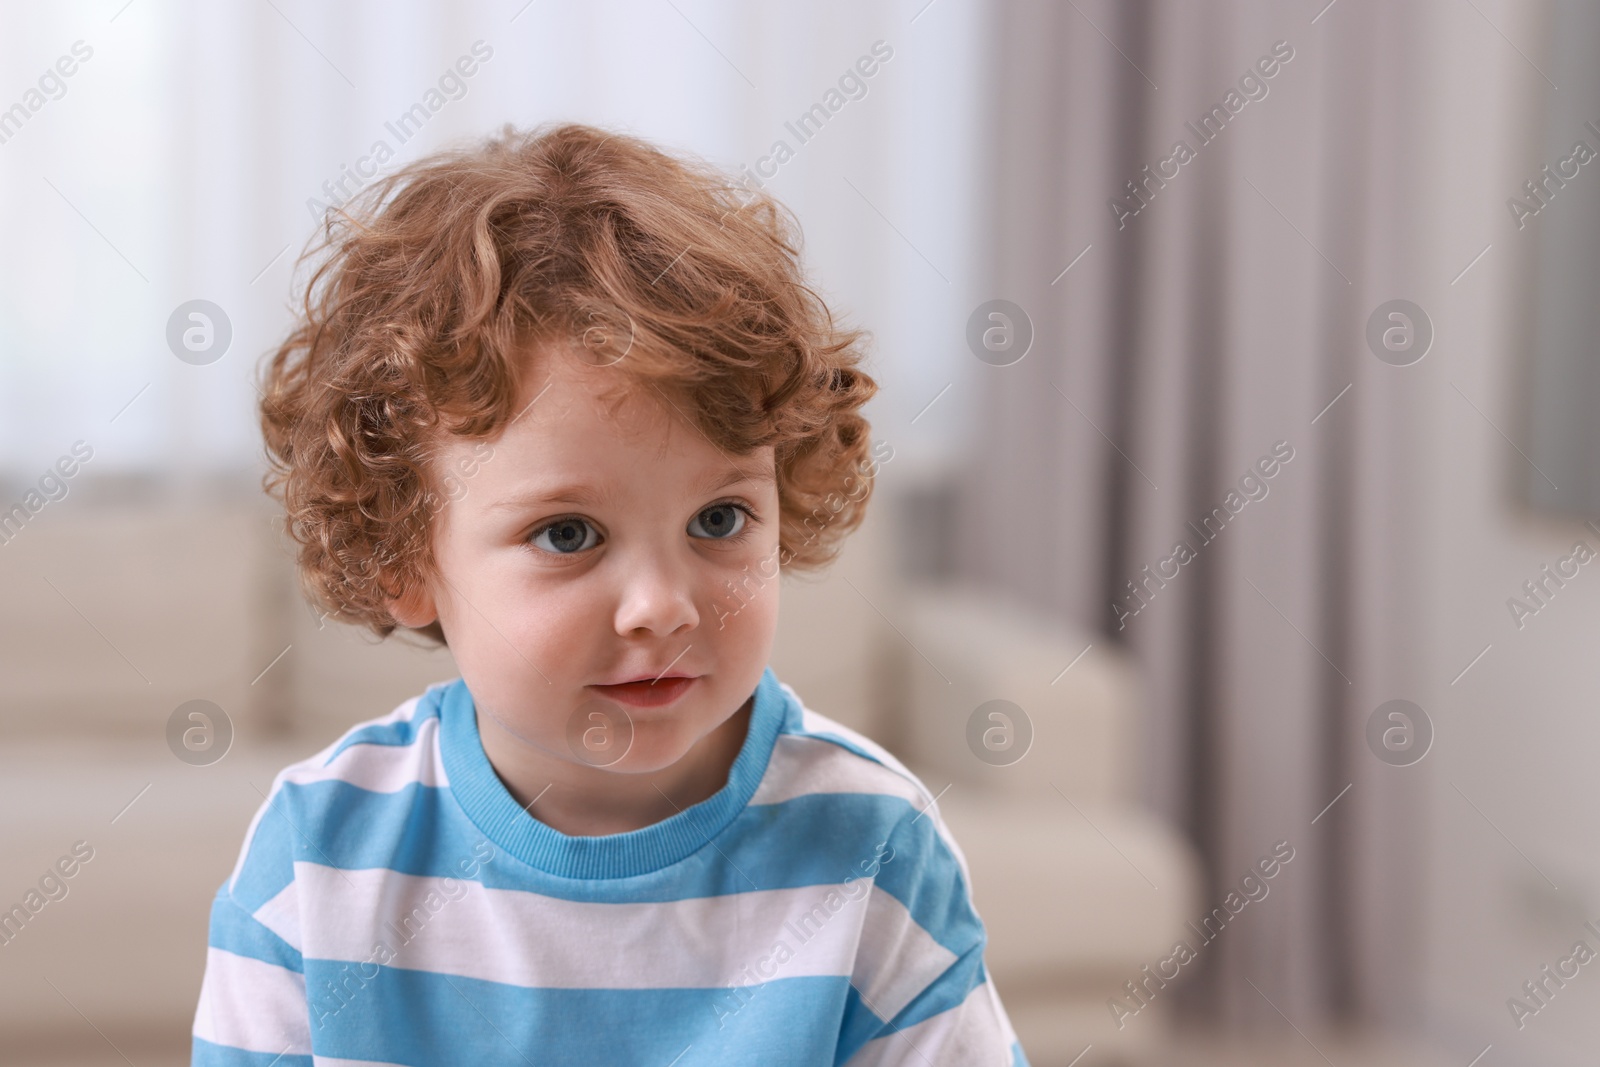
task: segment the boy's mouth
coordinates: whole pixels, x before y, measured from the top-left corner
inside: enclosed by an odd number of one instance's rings
[[[692,687],[699,677],[671,676],[652,680],[648,679],[618,684],[589,686],[596,692],[622,703],[638,707],[658,707],[673,703]]]

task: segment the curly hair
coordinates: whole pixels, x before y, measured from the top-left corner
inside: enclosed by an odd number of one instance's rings
[[[868,459],[870,426],[858,412],[878,386],[861,368],[863,331],[837,327],[824,301],[803,281],[798,220],[768,194],[739,185],[703,161],[669,155],[637,137],[567,122],[519,132],[509,124],[477,146],[442,151],[403,167],[329,212],[300,261],[329,252],[310,278],[292,332],[262,360],[260,418],[269,465],[262,487],[283,504],[304,594],[328,614],[385,638],[398,627],[387,602],[434,574],[430,516],[442,506],[431,458],[446,435],[489,442],[509,424],[535,352],[572,352],[587,363],[614,367],[630,389],[652,388],[730,455],[773,446],[779,492],[779,564],[809,571],[827,564],[863,518],[877,463]],[[437,620],[415,631],[443,646],[446,638]]]

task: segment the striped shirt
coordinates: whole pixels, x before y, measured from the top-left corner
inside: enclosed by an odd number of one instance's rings
[[[499,780],[480,743],[473,700],[462,678],[438,684],[278,774],[211,909],[207,959],[191,1042],[194,1065],[437,1064],[599,1067],[986,1065],[1024,1067],[1028,1064],[984,965],[985,930],[971,903],[966,859],[943,825],[926,787],[881,745],[807,707],[768,667],[758,685],[745,739],[720,791],[664,820],[634,831],[602,836],[565,836],[527,813]]]

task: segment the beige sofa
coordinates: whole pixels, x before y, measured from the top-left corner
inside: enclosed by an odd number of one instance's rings
[[[1199,862],[1183,838],[1134,803],[1134,776],[1139,707],[1138,677],[1125,656],[1053,619],[982,590],[897,579],[895,561],[906,535],[895,519],[907,511],[891,496],[853,539],[836,565],[820,580],[786,580],[774,669],[812,706],[877,739],[902,759],[939,798],[938,810],[967,856],[975,900],[990,935],[987,963],[1033,1067],[1067,1067],[1092,1045],[1077,1067],[1147,1062],[1166,1032],[1168,1003],[1158,998],[1119,1028],[1106,1000],[1171,951],[1189,915],[1199,912]],[[997,699],[1020,707],[1032,725],[1032,744],[1016,762],[996,766],[978,758],[968,735],[974,710]]]
[[[205,952],[208,901],[232,866],[246,826],[278,769],[330,742],[352,722],[384,713],[430,683],[456,675],[450,655],[320,622],[302,600],[270,504],[246,487],[176,489],[84,481],[0,548],[0,726],[0,909],[22,902],[75,846],[93,857],[45,883],[55,896],[0,945],[0,1033],[8,1050],[33,1062],[183,1064]],[[1185,845],[1131,803],[1131,745],[1138,707],[1136,680],[1126,661],[1086,639],[979,593],[929,587],[897,578],[893,496],[884,495],[834,568],[820,578],[786,578],[774,670],[812,707],[888,745],[941,797],[937,810],[962,844],[991,939],[988,965],[1035,1067],[1063,1067],[1093,1042],[1080,1067],[1135,1055],[1159,1034],[1159,1005],[1117,1031],[1104,1001],[1169,948],[1194,903],[1195,864]],[[1016,702],[1034,725],[1032,748],[1010,767],[984,764],[965,741],[972,709],[996,697]],[[206,766],[181,762],[167,746],[168,719],[181,703],[205,698],[224,708],[236,732],[226,756]]]

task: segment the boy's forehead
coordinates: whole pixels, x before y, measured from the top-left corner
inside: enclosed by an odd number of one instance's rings
[[[506,488],[538,484],[610,481],[647,472],[670,473],[695,482],[720,481],[736,470],[742,477],[767,478],[774,474],[771,446],[745,456],[734,456],[709,438],[692,419],[686,400],[627,377],[612,369],[572,365],[575,361],[555,359],[528,378],[516,413],[491,446],[505,461],[491,460],[483,464],[489,485]],[[473,444],[457,439],[450,451],[471,451]]]
[[[649,384],[629,378],[615,369],[582,366],[574,360],[548,360],[548,369],[529,375],[521,391],[518,406],[503,435],[548,436],[586,431],[603,432],[608,438],[629,439],[638,445],[664,445],[687,415],[681,404]]]

